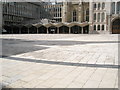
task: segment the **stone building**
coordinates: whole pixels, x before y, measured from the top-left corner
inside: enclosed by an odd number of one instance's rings
[[[82,24],[82,23],[87,22],[88,22],[89,27],[88,32],[91,33],[120,33],[120,1],[112,2],[96,2],[92,1],[94,2],[64,2],[63,13],[63,18],[62,22],[64,23],[65,22],[70,22],[68,23],[74,22],[78,22]]]
[[[120,32],[120,1],[111,2],[93,1],[88,2],[79,0],[79,1],[77,0],[73,2],[71,1],[66,1],[59,3],[53,4],[49,3],[44,5],[44,7],[45,11],[50,14],[46,14],[51,17],[52,20],[56,20],[56,23],[51,23],[41,24],[39,23],[40,24],[35,23],[37,24],[24,25],[26,32],[27,33],[31,33],[31,30],[36,32],[33,33],[47,33],[45,34],[53,33],[60,34],[58,33],[65,34],[96,34],[101,33],[105,34],[108,33],[119,34]]]
[[[87,2],[83,1],[77,1],[79,0],[74,1],[71,1],[69,0],[68,2],[66,1],[60,4],[50,5],[44,7],[48,7],[46,8],[50,9],[52,8],[53,10],[51,15],[53,15],[53,17],[57,22],[61,22],[65,24],[65,23],[69,23],[70,25],[66,26],[73,28],[74,33],[79,33],[83,32],[90,33],[120,33],[120,1],[110,2],[104,1],[106,2],[94,1]],[[59,18],[59,13],[60,15],[60,20],[56,20],[55,18]],[[57,10],[55,9],[58,8]],[[60,8],[61,10],[58,9]],[[49,9],[48,11],[50,12]],[[77,23],[76,25],[74,24]],[[87,30],[84,30],[85,29]]]

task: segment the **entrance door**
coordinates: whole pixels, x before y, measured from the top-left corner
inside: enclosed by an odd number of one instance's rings
[[[112,26],[112,34],[120,34],[120,19],[115,19],[117,20],[113,21]]]

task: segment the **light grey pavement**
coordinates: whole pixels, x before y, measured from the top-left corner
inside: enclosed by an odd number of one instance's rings
[[[118,35],[103,34],[99,35],[92,35],[70,34],[59,34],[53,35],[55,34],[38,35],[32,34],[34,35],[4,35],[2,36],[3,42],[3,46],[2,71],[3,85],[4,87],[21,88],[118,88],[118,39]]]

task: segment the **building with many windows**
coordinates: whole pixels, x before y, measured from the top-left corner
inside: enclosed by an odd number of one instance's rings
[[[50,13],[50,14],[52,18],[52,20],[55,20],[57,22],[62,22],[62,12],[63,6],[63,2],[58,3],[52,4],[52,3],[44,5],[45,10]]]
[[[43,5],[46,3],[40,2],[36,3],[38,2],[3,2],[3,6],[2,4],[3,8],[3,26],[5,29],[9,29],[9,27],[11,27],[25,24],[29,24],[32,23],[30,24],[36,23],[41,21],[39,20],[46,18],[50,18],[50,17],[49,13],[45,12]],[[17,33],[18,33],[18,31],[14,32]],[[11,33],[10,31],[9,33]]]
[[[95,2],[95,1],[86,2],[82,1],[72,2],[68,1],[70,2],[64,1],[66,2],[57,3],[53,4],[49,3],[43,5],[45,12],[47,12],[47,19],[55,20],[57,22],[51,23],[53,22],[44,24],[39,23],[27,25],[24,25],[24,28],[18,30],[24,31],[22,30],[27,31],[24,33],[53,33],[60,34],[58,33],[69,34],[86,34],[91,33],[89,34],[106,33],[111,33],[116,34],[120,33],[120,1],[112,2],[105,2],[99,1]],[[34,15],[39,13],[40,12],[44,12],[40,10],[41,11],[35,12],[33,16],[38,17]],[[28,12],[31,16],[32,16],[32,12]],[[13,29],[12,29],[13,31],[15,30]],[[36,9],[34,10],[36,11]]]

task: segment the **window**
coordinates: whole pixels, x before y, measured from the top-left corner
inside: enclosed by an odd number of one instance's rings
[[[77,13],[75,9],[73,12],[73,22],[76,21],[77,21]]]
[[[100,25],[98,25],[97,29],[100,30]]]
[[[113,2],[112,5],[112,14],[115,14],[115,2]]]
[[[104,30],[104,25],[102,25],[102,30]]]
[[[120,2],[117,2],[117,14],[120,14]]]
[[[106,8],[105,7],[105,3],[103,1],[102,5],[102,9]]]
[[[96,2],[94,5],[94,9],[96,9],[97,5],[96,7]]]
[[[86,11],[86,21],[89,21],[89,7]]]
[[[96,32],[96,25],[94,25],[94,29]]]
[[[105,13],[102,13],[102,23],[105,19]]]
[[[98,4],[98,9],[99,11],[101,6],[99,2]]]
[[[96,21],[96,12],[94,15],[94,21]]]
[[[98,13],[98,20],[96,21],[100,22],[100,13]]]

